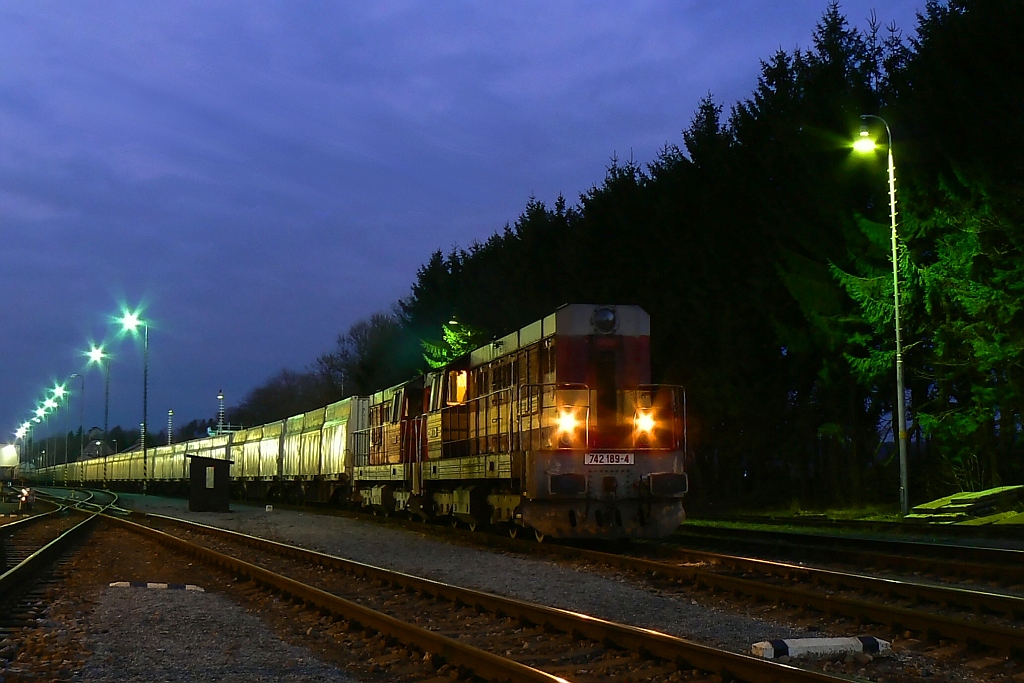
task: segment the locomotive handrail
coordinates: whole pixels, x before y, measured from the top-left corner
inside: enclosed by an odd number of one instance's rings
[[[447,440],[447,444],[470,444],[482,438],[486,439],[486,447],[479,453],[491,453],[491,437],[498,437],[505,446],[504,451],[499,445],[498,452],[510,452],[514,445],[513,433],[514,416],[513,409],[516,387],[510,386],[495,390],[468,400],[458,405],[441,407],[442,421],[445,414],[463,414],[467,416],[466,434],[464,438]],[[491,413],[492,408],[496,415],[496,427],[491,429],[492,422]],[[505,397],[509,400],[499,401],[495,398]],[[503,421],[507,428],[502,427]],[[469,420],[470,415],[475,419]]]

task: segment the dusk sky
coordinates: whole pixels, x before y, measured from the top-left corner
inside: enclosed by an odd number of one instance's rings
[[[85,427],[103,424],[102,375],[80,357],[90,341],[107,341],[111,353],[110,424],[136,428],[141,420],[142,352],[130,339],[115,342],[109,318],[122,304],[143,305],[150,326],[149,431],[163,429],[168,409],[174,409],[177,423],[216,416],[216,392],[223,388],[230,406],[283,367],[302,371],[353,323],[407,296],[418,267],[436,250],[468,245],[515,221],[531,195],[549,204],[561,193],[571,202],[601,179],[612,155],[649,163],[666,143],[679,143],[699,100],[710,91],[727,108],[752,93],[760,63],[778,49],[809,48],[826,0],[662,0],[646,2],[383,2],[233,1],[5,0],[0,7],[0,442],[9,441],[51,384],[77,371],[85,375]],[[911,35],[924,0],[846,0],[841,7],[854,26],[865,27],[871,11]],[[73,404],[69,424],[77,429],[79,408]]]

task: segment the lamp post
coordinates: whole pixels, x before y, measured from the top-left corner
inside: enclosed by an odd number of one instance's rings
[[[50,412],[55,410],[58,406],[57,402],[50,396],[43,401],[43,407],[46,412],[44,414],[44,427],[48,432],[45,438],[42,461],[44,467],[47,467],[48,460],[45,456],[47,446],[52,437],[52,433],[49,430],[48,420]],[[49,460],[51,464],[56,464],[55,453],[55,445],[50,448]],[[52,480],[53,474],[51,471],[51,485],[53,482]],[[53,444],[56,444],[55,439]]]
[[[64,479],[66,484],[66,468],[68,448],[68,422],[69,402],[65,404],[64,417],[64,461],[65,465],[64,470]],[[54,398],[59,400],[64,398],[68,393],[65,386],[58,384],[53,389]],[[54,468],[56,464],[56,454],[54,454]],[[54,481],[54,476],[51,476],[51,485]]]
[[[32,441],[32,446],[36,449],[37,453],[39,448],[37,436],[35,432],[35,425],[41,424],[43,415],[45,415],[45,409],[37,408],[33,418],[30,419],[33,425],[30,431],[30,437]]]
[[[908,439],[906,420],[906,401],[904,384],[899,290],[895,174],[891,132],[886,120],[875,115],[862,115],[860,137],[854,144],[854,150],[863,153],[873,152],[876,143],[869,136],[867,121],[871,118],[882,123],[885,128],[887,136],[887,148],[889,201],[891,225],[891,242],[893,273],[894,311],[896,352],[897,412],[900,486],[899,492],[901,513],[905,517],[909,512],[908,467],[907,459]]]
[[[69,379],[77,377],[80,381],[79,409],[80,415],[80,447],[79,458],[81,458],[84,448],[84,399],[85,385],[84,376],[78,373],[72,373],[69,377]],[[67,450],[65,452],[65,476],[66,472],[68,459]]]
[[[15,438],[14,445],[16,450],[16,454],[18,462],[15,464],[20,465],[22,458],[22,453],[27,449],[27,436],[31,427],[31,423],[27,421],[22,423],[14,433]],[[21,450],[17,451],[17,443],[19,439],[21,442]]]
[[[143,455],[143,492],[147,492],[148,484],[148,469],[146,440],[148,409],[148,323],[140,318],[138,312],[125,311],[122,317],[118,320],[122,326],[122,331],[135,335],[139,326],[143,326],[143,412],[140,435],[140,443]]]
[[[224,395],[222,390],[219,390],[217,397],[218,401],[218,434],[222,434],[224,431],[225,409],[224,402]]]
[[[103,346],[91,345],[90,349],[86,354],[89,359],[88,363],[101,365],[104,370],[104,420],[103,425],[104,439],[106,439],[108,430],[109,404],[110,373],[109,363],[110,355],[105,352]]]

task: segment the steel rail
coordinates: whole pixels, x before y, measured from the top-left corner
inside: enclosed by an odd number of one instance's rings
[[[696,535],[691,537],[706,542],[762,547],[767,548],[769,552],[784,548],[788,551],[821,561],[830,562],[841,562],[864,566],[880,566],[903,571],[932,573],[977,579],[1024,582],[1024,566],[997,564],[951,559],[931,558],[913,555],[899,555],[865,548],[839,547],[834,544],[814,545],[808,542],[795,542],[773,540],[771,532],[767,532],[766,537],[751,536],[746,538],[724,536]],[[693,552],[693,549],[672,545],[674,551]],[[807,535],[809,540],[814,540],[814,536]],[[823,537],[830,541],[834,537]],[[674,541],[679,542],[678,536]]]
[[[676,565],[565,545],[539,544],[492,535],[466,533],[460,537],[472,540],[475,544],[534,554],[543,554],[570,559],[582,559],[601,563],[621,569],[644,572],[674,580],[698,583],[712,588],[772,601],[783,601],[801,607],[810,607],[828,614],[840,615],[965,642],[972,642],[1012,652],[1024,652],[1024,629],[1004,627],[893,606],[882,603],[831,595],[747,579],[726,576],[706,569]],[[390,523],[422,531],[423,525],[397,520]]]
[[[1024,618],[1024,596],[976,590],[867,575],[756,558],[752,558],[704,551],[680,550],[678,559],[707,562],[747,571],[755,571],[791,579],[796,578],[816,584],[826,584],[839,588],[871,591],[887,597],[898,596],[914,602],[927,601],[943,605],[958,605],[977,612],[986,611],[1003,614],[1018,618]],[[654,561],[656,565],[647,566],[647,571],[658,571],[661,564],[673,566],[669,563]]]
[[[821,583],[858,590],[866,588],[890,597],[901,596],[914,601],[928,601],[943,605],[959,604],[977,611],[987,610],[1011,615],[1024,616],[1024,597],[1014,595],[879,578],[871,575],[820,568],[757,558],[741,557],[708,551],[673,548],[674,558],[688,558],[700,561],[719,562],[750,570],[765,571],[791,578],[794,573],[801,573],[813,583]],[[692,573],[698,571],[698,567],[687,567],[685,572],[672,563],[561,545],[541,545],[489,535],[468,535],[476,544],[518,552],[526,548],[529,552],[586,559],[605,563],[623,569],[639,569],[646,572],[670,575],[672,579],[692,580]],[[396,519],[385,523],[422,531],[423,525]]]
[[[194,528],[280,554],[409,590],[498,614],[522,619],[538,625],[633,651],[646,653],[658,658],[721,675],[724,680],[735,678],[752,683],[779,683],[786,681],[813,683],[835,683],[848,680],[823,673],[710,647],[657,631],[612,622],[596,617],[459,587],[283,543],[163,515],[145,514],[147,518],[156,519],[187,528]]]
[[[619,568],[650,573],[674,580],[681,580],[767,600],[782,600],[796,606],[813,608],[828,614],[841,615],[889,625],[897,628],[913,630],[961,641],[972,642],[1014,652],[1024,651],[1024,630],[1020,629],[988,624],[853,598],[818,593],[811,591],[725,575],[713,571],[690,566],[683,566],[602,552],[561,546],[555,554],[600,562]]]
[[[155,529],[119,518],[104,516],[106,520],[147,536],[166,546],[232,572],[249,578],[318,608],[377,631],[386,636],[442,657],[446,662],[472,670],[477,675],[488,680],[530,683],[568,683],[566,680],[520,663],[468,645],[451,638],[411,624],[327,592],[244,561],[192,543]]]
[[[64,506],[58,505],[55,509],[47,512],[37,513],[30,516],[23,517],[17,520],[0,525],[0,537],[9,536],[25,528],[50,517],[55,516],[63,510]]]
[[[0,576],[0,601],[5,599],[26,587],[33,576],[42,572],[51,562],[84,534],[95,521],[97,515],[93,514],[78,524],[64,532],[56,538],[37,550],[24,560],[7,571]]]
[[[952,538],[984,538],[997,540],[1018,539],[1020,534],[1020,526],[1015,524],[994,524],[976,525],[934,522],[922,519],[905,519],[898,521],[853,519],[843,519],[809,516],[780,516],[751,514],[734,516],[706,516],[699,518],[691,518],[691,522],[704,523],[729,523],[817,528],[830,531],[884,532],[894,534],[942,536]]]
[[[976,643],[1011,652],[1024,652],[1024,630],[924,612],[870,601],[831,595],[747,579],[726,576],[710,570],[683,566],[564,545],[538,544],[493,535],[455,532],[479,545],[599,562],[622,569],[661,575],[672,580],[694,582],[713,588],[772,601],[781,600],[800,607],[810,607],[826,613],[850,617],[970,643]],[[1020,598],[993,593],[978,593],[979,601],[992,606],[994,611],[1016,613],[1020,611]],[[952,590],[935,599],[929,585],[914,583],[921,588],[920,597],[942,603],[959,603],[972,591],[966,589]],[[395,519],[376,523],[395,525],[422,532],[424,525]],[[887,580],[892,593],[896,595],[900,581]],[[166,517],[170,521],[189,524],[182,520]]]
[[[694,525],[684,525],[668,540],[678,542],[688,537],[762,544],[784,542],[796,547],[823,549],[828,551],[865,552],[895,557],[910,557],[942,567],[946,563],[966,563],[988,565],[998,567],[999,571],[1011,570],[1024,579],[1024,550],[970,545],[947,544],[908,540],[898,540],[817,534],[809,532],[770,530]]]
[[[119,507],[116,504],[119,499],[118,493],[107,491],[99,491],[103,494],[112,496],[112,501],[109,503],[97,503],[92,501],[96,496],[96,491],[85,489],[64,489],[73,495],[69,496],[61,496],[50,493],[39,492],[39,495],[65,502],[61,503],[68,507],[83,510],[87,509],[93,512],[110,512],[111,508],[119,514],[128,514],[129,511]],[[75,498],[73,494],[80,492],[88,494],[87,498],[80,500]]]

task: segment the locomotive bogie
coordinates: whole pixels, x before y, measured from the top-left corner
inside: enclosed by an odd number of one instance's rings
[[[527,501],[519,506],[520,515],[516,521],[520,525],[532,528],[539,534],[552,537],[571,538],[658,538],[672,533],[685,519],[682,501],[678,499],[655,499],[648,502],[633,499],[616,501]]]

